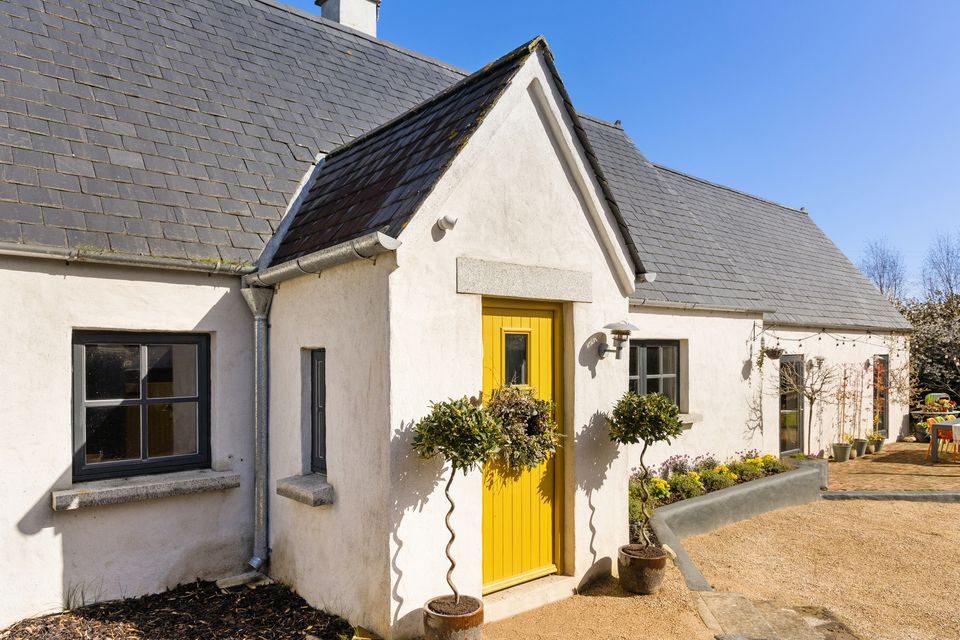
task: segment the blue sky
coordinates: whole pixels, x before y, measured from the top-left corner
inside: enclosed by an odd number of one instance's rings
[[[885,236],[906,255],[911,280],[918,280],[924,255],[934,232],[960,229],[960,3],[953,0],[861,0],[788,2],[733,0],[612,0],[605,2],[558,0],[504,0],[484,3],[444,0],[384,0],[379,31],[381,38],[473,71],[539,33],[546,36],[577,109],[607,120],[619,119],[649,159],[707,179],[807,210],[849,257],[857,260],[868,240]],[[311,0],[295,0],[295,6],[319,12]]]

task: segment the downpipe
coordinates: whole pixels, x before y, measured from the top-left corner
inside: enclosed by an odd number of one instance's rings
[[[255,489],[253,554],[248,563],[254,570],[261,571],[269,557],[268,534],[268,395],[269,374],[268,361],[268,322],[270,307],[275,290],[271,287],[246,287],[241,289],[241,293],[250,309],[254,319],[254,467]]]

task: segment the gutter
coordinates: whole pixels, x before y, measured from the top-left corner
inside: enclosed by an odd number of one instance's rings
[[[773,309],[737,307],[727,307],[716,305],[707,305],[696,303],[685,303],[646,299],[629,299],[629,307],[646,307],[678,309],[708,311],[759,314],[770,313],[775,313]]]
[[[247,564],[259,573],[266,565],[270,554],[268,529],[269,523],[268,500],[269,465],[269,313],[278,283],[307,274],[316,274],[328,268],[360,259],[373,259],[380,254],[395,251],[402,243],[398,240],[377,231],[253,273],[243,275],[241,293],[254,318],[254,501],[254,536],[253,553]]]
[[[35,245],[0,242],[0,255],[16,257],[38,258],[60,260],[70,263],[81,262],[141,267],[232,275],[244,275],[256,271],[256,266],[218,261],[201,261],[179,258],[114,253],[95,249],[86,249],[80,248],[68,249]]]
[[[401,241],[376,231],[365,235],[306,255],[244,276],[243,285],[249,287],[268,287],[293,278],[308,274],[315,274],[325,269],[357,259],[371,259],[380,254],[395,251],[401,245]]]

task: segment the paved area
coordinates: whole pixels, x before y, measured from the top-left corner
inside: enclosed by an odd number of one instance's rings
[[[872,454],[843,463],[829,463],[830,490],[850,490],[883,491],[960,490],[960,463],[953,463],[953,452],[941,454],[941,462],[933,466],[926,457],[927,443],[894,443],[886,445],[880,453]]]
[[[960,504],[856,501],[822,502],[772,512],[684,540],[684,545],[699,568],[717,591],[742,595],[754,603],[793,609],[828,610],[859,637],[875,640],[937,640],[960,637],[960,607],[956,606],[955,589],[960,583]]]
[[[654,640],[713,640],[715,633],[710,631],[698,615],[693,595],[687,590],[677,569],[668,562],[668,573],[661,590],[656,596],[636,596],[623,591],[614,579],[604,582],[580,595],[501,621],[485,625],[484,640],[635,640],[640,638]]]

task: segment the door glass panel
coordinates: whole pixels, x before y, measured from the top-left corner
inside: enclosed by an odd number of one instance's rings
[[[780,452],[799,451],[802,447],[803,407],[803,398],[796,388],[803,384],[804,371],[802,358],[798,356],[784,356],[781,361],[779,410],[779,422]]]
[[[140,350],[139,345],[100,344],[85,346],[85,395],[87,400],[127,399],[140,398]]]
[[[85,463],[90,464],[123,460],[140,459],[140,406],[119,406],[86,408],[86,430]]]
[[[528,385],[528,334],[524,333],[512,334],[507,333],[505,337],[505,382],[509,385]]]
[[[153,398],[178,397],[188,397],[197,395],[197,346],[190,344],[178,344],[176,345],[152,345],[147,348],[147,396]]]
[[[177,455],[193,454],[197,452],[197,402],[180,402],[169,404],[152,404],[147,407],[148,454],[149,458]]]

